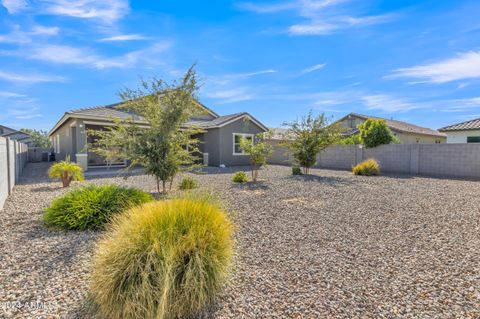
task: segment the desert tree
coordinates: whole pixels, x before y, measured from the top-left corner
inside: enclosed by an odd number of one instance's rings
[[[317,154],[329,146],[338,142],[340,138],[340,134],[342,130],[339,123],[333,123],[323,114],[315,116],[310,112],[305,116],[292,122],[283,123],[287,129],[283,136],[282,145],[286,146],[294,157],[296,164],[300,166],[305,174],[309,173],[310,168],[316,164]]]
[[[267,158],[271,155],[273,151],[273,147],[265,141],[265,138],[269,136],[269,133],[260,133],[250,139],[242,137],[240,141],[240,147],[244,152],[248,154],[250,160],[251,166],[252,181],[257,181],[259,169],[267,164]]]
[[[106,161],[110,162],[120,159],[129,161],[127,171],[137,165],[141,165],[146,173],[155,177],[158,192],[162,184],[162,190],[166,193],[168,183],[170,190],[174,178],[180,170],[192,168],[197,159],[199,141],[195,136],[201,131],[197,128],[185,124],[193,116],[206,113],[197,100],[196,95],[198,84],[195,70],[193,66],[185,73],[182,79],[168,83],[163,80],[154,78],[148,81],[142,80],[139,89],[123,89],[120,93],[123,102],[119,107],[132,115],[127,119],[113,119],[115,124],[102,131],[97,130],[88,132],[95,136],[95,142],[90,146],[94,152],[105,157]]]
[[[368,119],[362,123],[358,126],[359,132],[359,137],[361,142],[365,147],[370,148],[376,147],[383,144],[398,143],[396,138],[388,127],[385,121],[381,119]]]

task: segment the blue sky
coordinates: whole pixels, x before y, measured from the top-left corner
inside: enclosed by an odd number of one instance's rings
[[[118,102],[117,92],[123,87],[135,87],[140,77],[178,78],[192,63],[196,63],[203,84],[199,96],[202,102],[221,114],[247,111],[269,126],[274,127],[305,114],[310,110],[339,118],[350,112],[355,112],[407,121],[432,128],[436,128],[480,116],[480,1],[346,0],[230,1],[226,0],[193,1],[59,0],[0,0],[0,124],[17,128],[26,127],[49,130],[66,110]]]

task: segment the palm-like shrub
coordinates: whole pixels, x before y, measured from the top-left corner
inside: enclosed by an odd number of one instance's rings
[[[374,159],[368,159],[354,166],[352,170],[355,175],[363,175],[368,176],[379,175],[380,173],[380,166],[378,162]]]
[[[61,161],[52,165],[49,170],[49,178],[60,179],[62,182],[63,187],[68,187],[72,181],[80,181],[84,180],[83,171],[81,167],[77,164],[71,162],[68,157],[65,161]]]
[[[136,188],[128,188],[115,185],[104,185],[100,186],[90,185],[82,188],[75,189],[56,199],[52,203],[44,212],[43,218],[47,225],[70,230],[103,229],[112,216],[136,205],[138,205],[152,200],[152,195]]]
[[[167,319],[191,317],[198,313],[211,301],[222,286],[231,261],[233,245],[232,237],[233,227],[224,212],[216,205],[205,199],[175,199],[149,203],[132,209],[115,219],[105,236],[98,245],[94,258],[94,267],[91,290],[93,299],[102,315],[111,318],[143,318]]]
[[[248,181],[248,178],[245,172],[241,171],[237,171],[232,178],[232,181],[236,183],[243,183]]]
[[[188,190],[192,189],[197,188],[198,184],[196,180],[194,178],[190,177],[186,176],[188,177],[184,177],[181,182],[179,188],[182,190]]]

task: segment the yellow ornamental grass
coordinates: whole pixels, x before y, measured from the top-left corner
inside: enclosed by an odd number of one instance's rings
[[[151,318],[162,319],[181,318],[193,316],[201,312],[207,304],[211,302],[223,284],[231,263],[233,246],[233,227],[226,215],[218,206],[205,199],[174,199],[149,203],[132,209],[115,219],[106,235],[98,244],[94,258],[94,267],[91,290],[93,298],[102,314],[109,318]]]
[[[355,175],[363,175],[368,176],[379,175],[380,173],[380,166],[378,162],[374,159],[368,159],[354,166],[352,170]]]

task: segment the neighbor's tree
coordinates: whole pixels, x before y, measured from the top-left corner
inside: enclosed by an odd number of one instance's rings
[[[21,128],[20,131],[27,134],[31,136],[33,146],[37,147],[46,148],[50,148],[52,147],[51,142],[48,137],[48,133],[46,131],[42,130],[31,129],[25,128]]]
[[[368,148],[372,148],[384,144],[389,144],[395,142],[395,138],[383,119],[368,119],[362,123],[358,126],[359,130],[359,134],[361,141],[363,145]]]
[[[308,115],[303,117],[299,120],[283,124],[289,128],[283,135],[283,140],[282,144],[288,147],[294,158],[296,163],[301,166],[305,174],[308,174],[311,167],[313,167],[316,163],[317,154],[329,146],[338,142],[340,138],[340,134],[342,130],[339,123],[331,123],[323,113],[315,117],[311,111]]]
[[[253,139],[249,139],[244,137],[240,140],[240,146],[243,151],[249,155],[252,171],[252,179],[254,182],[257,181],[258,175],[258,170],[263,166],[267,164],[267,158],[271,155],[273,151],[273,147],[264,140],[269,134],[261,133],[256,135]]]
[[[193,136],[198,133],[200,129],[183,125],[192,117],[205,112],[196,99],[195,94],[198,89],[196,73],[193,66],[186,73],[181,80],[170,83],[155,78],[148,82],[142,80],[140,89],[125,89],[119,94],[124,102],[120,107],[132,114],[132,118],[128,120],[114,119],[115,125],[104,131],[92,131],[88,133],[94,135],[96,140],[93,144],[93,151],[111,161],[118,159],[125,159],[130,161],[127,171],[137,165],[142,165],[146,173],[155,177],[157,184],[157,189],[160,193],[160,183],[164,192],[166,192],[168,182],[172,188],[173,179],[180,170],[192,168],[199,152],[198,145],[199,141]],[[143,126],[138,124],[138,115],[144,122]]]

